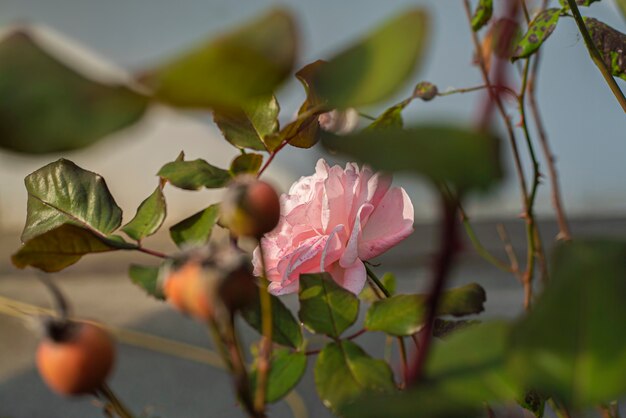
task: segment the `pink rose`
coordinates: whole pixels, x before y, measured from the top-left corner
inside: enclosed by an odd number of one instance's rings
[[[270,292],[276,295],[298,292],[300,274],[310,273],[329,272],[339,285],[357,295],[366,283],[366,271],[363,262],[380,255],[413,233],[414,210],[407,193],[400,187],[391,187],[391,176],[375,173],[365,165],[361,170],[356,163],[348,163],[344,170],[338,165],[331,167],[321,158],[317,163],[315,175],[302,177],[293,184],[288,193],[281,196],[281,218],[278,226],[261,240],[265,255]],[[261,276],[260,252],[258,247],[254,253],[255,274]]]

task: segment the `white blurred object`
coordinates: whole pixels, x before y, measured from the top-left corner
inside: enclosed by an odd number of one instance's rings
[[[323,130],[340,135],[345,135],[353,131],[357,126],[359,119],[359,115],[356,109],[352,108],[349,108],[345,110],[339,110],[335,109],[329,112],[319,115],[318,120],[320,126]]]

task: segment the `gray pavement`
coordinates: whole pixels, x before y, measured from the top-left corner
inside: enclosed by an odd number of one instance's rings
[[[120,344],[118,360],[111,385],[135,412],[166,418],[206,417],[227,418],[244,416],[236,405],[227,374],[216,367],[151,351],[132,345]],[[211,341],[203,327],[171,310],[167,305],[147,297],[126,278],[126,269],[130,261],[150,263],[148,256],[125,253],[88,256],[76,265],[56,275],[56,279],[71,301],[78,316],[96,319],[110,325],[139,331],[204,348],[211,348]],[[92,399],[65,399],[55,396],[43,385],[34,368],[33,359],[38,336],[35,320],[24,320],[0,313],[0,418],[82,418],[104,416]],[[509,275],[500,271],[475,255],[468,243],[454,270],[451,286],[475,281],[487,288],[488,298],[484,317],[513,317],[521,313],[522,294],[519,284]],[[414,235],[402,245],[380,259],[379,272],[392,271],[398,275],[400,292],[412,292],[423,289],[428,283],[430,262],[434,249],[436,229],[431,225],[418,225]],[[0,295],[40,306],[48,306],[49,298],[31,270],[19,271],[10,266],[7,260],[19,243],[18,233],[3,233],[0,242]],[[572,224],[574,236],[601,235],[626,237],[626,218],[600,219],[580,219]],[[315,394],[311,369],[315,361],[310,358],[309,369],[297,388],[311,418],[331,417]],[[504,260],[505,256],[495,228],[495,222],[476,223],[476,230],[486,246]],[[373,356],[383,357],[384,336],[368,334],[356,340]],[[506,223],[507,229],[520,259],[524,259],[522,221]],[[271,407],[270,416],[279,418],[293,416],[285,401]],[[554,222],[541,222],[541,232],[547,243],[557,234]],[[166,251],[173,249],[164,235],[153,238],[147,245]],[[246,343],[251,345],[258,336],[245,325],[241,325]],[[285,299],[292,309],[297,310],[297,300],[291,296]],[[312,339],[311,346],[320,345],[318,337]]]

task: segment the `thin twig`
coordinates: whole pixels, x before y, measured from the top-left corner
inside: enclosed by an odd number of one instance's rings
[[[513,275],[522,283],[522,278],[520,274],[519,267],[519,263],[516,255],[512,245],[505,228],[503,224],[498,224],[496,227],[499,235],[504,245],[505,252],[506,252],[510,262]]]
[[[137,247],[136,250],[153,256],[165,259],[165,258],[169,257],[165,254],[155,250],[150,249],[140,246]]]
[[[259,244],[261,264],[263,273],[261,280],[260,293],[260,297],[262,336],[260,349],[257,368],[257,383],[254,401],[255,410],[262,415],[265,411],[265,407],[268,379],[271,365],[272,343],[272,335],[273,331],[271,298],[268,289],[268,284],[266,269],[266,264],[263,246]]]
[[[575,0],[567,0],[567,1],[586,46],[592,60],[598,68],[612,92],[622,108],[625,113],[626,111],[626,98],[622,92],[595,45],[581,15]]]
[[[556,239],[567,240],[571,240],[571,234],[562,202],[559,182],[555,162],[555,158],[550,148],[547,135],[535,96],[537,81],[538,68],[541,56],[539,50],[536,54],[528,83],[528,102],[536,127],[539,140],[548,170],[549,178],[551,189],[551,198],[553,207],[555,211],[559,228],[559,233]]]

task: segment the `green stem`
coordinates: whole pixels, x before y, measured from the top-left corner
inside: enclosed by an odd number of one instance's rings
[[[618,101],[624,112],[626,112],[626,98],[622,92],[595,45],[581,15],[575,0],[567,0],[567,1],[586,46],[592,60],[600,71],[609,87]]]
[[[127,407],[123,404],[106,383],[105,383],[100,387],[99,391],[109,402],[113,408],[113,409],[120,418],[134,418],[134,416]]]
[[[263,276],[261,279],[260,294],[261,317],[262,327],[262,337],[258,363],[257,386],[254,401],[255,410],[262,415],[265,410],[265,404],[267,389],[268,378],[271,365],[272,341],[272,315],[271,298],[268,289],[269,283],[267,279],[265,257],[262,245],[259,243],[260,254]]]
[[[367,273],[367,275],[376,285],[383,293],[385,297],[390,297],[391,295],[390,293],[385,287],[380,280],[372,270],[371,270],[367,264],[365,264],[365,268]]]

